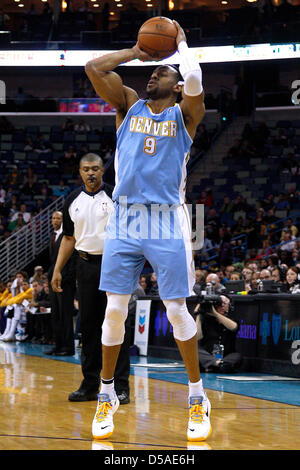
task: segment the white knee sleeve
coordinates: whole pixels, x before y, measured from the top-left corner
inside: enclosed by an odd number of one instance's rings
[[[196,323],[187,308],[185,299],[173,299],[171,300],[164,300],[163,302],[166,307],[166,311],[168,319],[173,327],[174,338],[180,341],[186,341],[192,338],[196,335],[197,331]]]
[[[128,305],[131,295],[107,294],[107,304],[105,316],[104,321],[102,327],[102,344],[106,346],[113,346],[122,344],[124,339],[125,329],[124,324],[126,320],[128,313]]]

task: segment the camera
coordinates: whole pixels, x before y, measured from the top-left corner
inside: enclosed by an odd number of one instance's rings
[[[199,296],[199,300],[200,306],[198,313],[200,314],[211,313],[213,312],[212,308],[214,307],[215,309],[218,307],[222,306],[222,300],[220,296],[218,295],[201,295],[203,296]]]

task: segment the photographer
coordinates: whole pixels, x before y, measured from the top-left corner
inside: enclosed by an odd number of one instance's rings
[[[217,297],[214,296],[214,300],[207,300],[209,297],[204,298],[200,305],[199,311],[195,309],[198,339],[200,340],[199,355],[200,366],[207,372],[211,372],[229,373],[237,370],[240,366],[242,361],[242,357],[239,353],[235,351],[235,340],[237,332],[239,328],[239,324],[235,319],[230,303],[230,299],[226,296],[222,295]]]

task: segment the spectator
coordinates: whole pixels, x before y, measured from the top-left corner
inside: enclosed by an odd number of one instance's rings
[[[285,194],[281,192],[279,195],[279,199],[278,200],[275,204],[275,210],[289,210],[290,208],[290,206],[287,200],[286,201],[286,196]]]
[[[75,150],[74,146],[69,146],[68,150],[64,153],[64,157],[61,159],[60,163],[61,169],[61,173],[63,174],[75,176],[76,173],[77,175],[77,154]]]
[[[77,124],[75,124],[74,129],[77,132],[89,132],[91,129],[89,125],[81,118]]]
[[[74,123],[72,119],[68,118],[64,124],[63,123],[62,130],[65,131],[70,132],[74,131]]]
[[[199,269],[196,269],[195,272],[195,281],[196,281],[194,286],[193,289],[196,295],[201,295],[201,293],[205,288],[205,273]]]
[[[230,274],[230,279],[228,280],[233,281],[243,280],[242,279],[242,274],[240,272],[236,271],[235,271]]]
[[[50,142],[48,141],[46,141],[45,137],[43,134],[39,134],[37,137],[36,141],[34,143],[34,152],[35,152],[39,154],[49,153],[52,152],[52,146]]]
[[[70,187],[66,185],[63,179],[60,179],[58,187],[57,185],[53,191],[53,195],[58,197],[63,196],[67,197],[66,196],[70,193]]]
[[[291,252],[294,250],[295,246],[295,238],[296,237],[292,236],[292,233],[290,229],[285,228],[284,230],[283,228],[283,233],[282,240],[280,244],[280,249],[286,251]]]
[[[232,273],[235,271],[235,267],[233,265],[229,265],[225,267],[225,272],[224,270],[225,274],[224,280],[225,284],[228,280],[230,280],[231,273]]]
[[[251,290],[251,284],[253,276],[253,270],[248,266],[249,267],[245,267],[242,272],[243,279],[245,280],[245,287],[247,291]]]
[[[281,233],[281,240],[285,239],[284,238],[284,230],[286,229],[290,230],[292,237],[296,237],[298,233],[298,228],[294,225],[293,224],[293,220],[290,218],[289,218],[285,221],[285,225],[284,228]]]
[[[289,292],[293,294],[300,294],[299,270],[296,266],[292,266],[287,270],[286,277],[286,281],[287,287]]]
[[[20,211],[12,216],[11,221],[11,222],[16,221],[20,213],[21,214],[25,223],[28,223],[31,219],[31,213],[27,211],[27,207],[26,204],[21,204],[20,207]]]
[[[262,208],[267,212],[269,209],[273,209],[275,205],[274,198],[274,194],[270,193],[261,203]]]
[[[232,202],[229,196],[224,196],[224,200],[220,210],[219,212],[222,214],[227,213],[232,213],[233,211],[233,207],[234,207]]]
[[[26,222],[24,221],[23,214],[20,212],[17,213],[17,218],[9,223],[8,225],[8,229],[11,233],[12,234],[18,231],[26,225]]]
[[[225,291],[227,289],[221,284],[220,279],[217,274],[213,273],[209,273],[206,278],[206,288],[208,283],[213,285],[213,292],[215,295],[219,295]]]
[[[150,288],[148,294],[149,295],[153,296],[157,296],[159,295],[158,288],[157,278],[155,272],[151,272],[153,273],[150,276]]]
[[[206,190],[201,192],[201,196],[200,197],[197,201],[198,204],[202,204],[206,207],[204,208],[212,208],[213,206],[213,199],[211,190]]]
[[[147,280],[146,276],[142,275],[141,275],[139,279],[139,283],[140,285],[146,294],[147,286]]]
[[[37,282],[41,282],[42,284],[43,279],[44,271],[43,267],[39,265],[34,267],[34,273],[32,277],[31,277],[29,281],[30,283]]]
[[[272,276],[270,270],[266,269],[262,269],[264,270],[261,270],[260,275],[260,280],[271,280],[272,278]]]

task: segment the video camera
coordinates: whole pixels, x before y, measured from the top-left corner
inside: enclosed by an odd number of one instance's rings
[[[218,295],[201,295],[197,297],[199,298],[200,307],[198,313],[199,314],[211,313],[213,312],[212,308],[214,307],[215,309],[221,306],[222,304],[222,300],[220,296]]]

